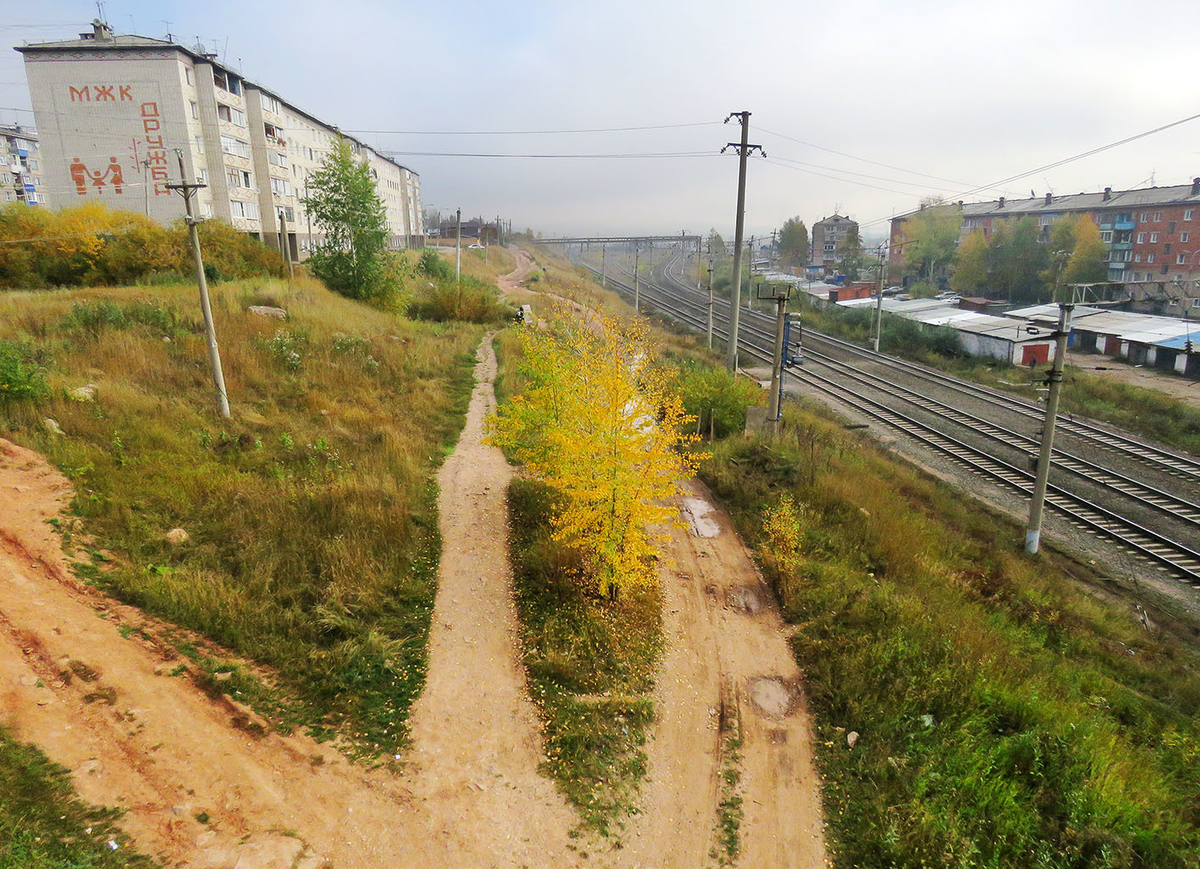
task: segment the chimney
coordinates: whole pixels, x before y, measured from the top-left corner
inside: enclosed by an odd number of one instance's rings
[[[1044,204],[1047,206],[1051,205],[1052,201],[1052,195],[1050,192],[1046,192],[1044,200]]]
[[[1103,194],[1103,201],[1109,201],[1111,198],[1112,187],[1105,187]]]
[[[998,208],[1002,210],[1005,206],[1006,198],[1002,196],[998,201]]]
[[[1192,196],[1200,195],[1200,177],[1193,178],[1191,194]]]

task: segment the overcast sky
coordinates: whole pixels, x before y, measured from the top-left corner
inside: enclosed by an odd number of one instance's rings
[[[1194,37],[1200,32],[1200,2],[1171,0],[1142,7],[1130,2],[894,2],[678,2],[615,0],[539,2],[270,2],[190,3],[108,0],[106,14],[115,30],[162,38],[169,28],[179,43],[215,45],[227,63],[328,122],[355,131],[370,144],[394,151],[555,154],[703,153],[699,156],[633,159],[512,159],[403,155],[396,159],[420,173],[425,205],[508,219],[550,235],[703,232],[712,227],[732,236],[737,157],[716,154],[739,130],[719,123],[732,111],[752,111],[750,142],[763,144],[770,159],[750,162],[746,233],[767,234],[792,215],[811,223],[837,210],[867,224],[913,208],[923,195],[960,199],[963,193],[1200,112],[1200,78]],[[969,200],[1087,191],[1185,183],[1200,174],[1200,119],[1087,158],[966,196]],[[74,37],[97,14],[93,2],[43,0],[6,11],[0,31],[10,45]],[[0,120],[30,122],[28,93],[20,55],[9,50],[0,57]],[[421,135],[406,131],[572,130],[670,124],[671,129],[543,135]],[[882,233],[878,222],[863,235]]]

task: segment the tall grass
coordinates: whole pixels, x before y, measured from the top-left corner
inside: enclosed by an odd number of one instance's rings
[[[1037,561],[1020,555],[1021,529],[950,489],[893,460],[813,412],[792,412],[783,440],[737,439],[719,444],[701,472],[756,550],[795,630],[793,648],[802,667],[814,721],[832,849],[838,867],[1194,867],[1200,865],[1200,684],[1194,652],[1159,633],[1145,630],[1124,607],[1105,604],[1073,584],[1083,568],[1050,554]],[[769,550],[761,518],[789,492],[798,506],[799,552],[789,559]],[[849,730],[861,734],[853,749],[846,743]]]
[[[474,348],[482,331],[473,325],[413,323],[333,294],[303,279],[291,293],[282,282],[259,280],[214,288],[216,323],[234,419],[218,418],[191,287],[0,296],[0,339],[20,340],[47,369],[48,399],[0,409],[0,432],[44,453],[73,480],[78,528],[113,560],[80,565],[85,576],[118,596],[274,669],[282,693],[298,700],[298,718],[315,727],[336,727],[358,751],[393,752],[405,743],[407,709],[422,688],[438,551],[433,471],[458,435],[469,397]],[[287,323],[247,313],[249,304],[281,305],[291,314]],[[98,388],[95,402],[73,400],[67,390],[90,381]],[[191,541],[174,547],[164,537],[175,526],[187,530]],[[66,435],[52,435],[41,423],[43,416],[56,419]]]

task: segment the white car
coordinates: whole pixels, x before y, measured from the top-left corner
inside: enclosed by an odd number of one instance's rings
[[[477,243],[473,243],[468,246],[469,249],[483,249],[484,245]]]

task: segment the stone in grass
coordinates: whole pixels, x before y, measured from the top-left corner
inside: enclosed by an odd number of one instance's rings
[[[45,418],[43,421],[43,427],[50,433],[59,436],[65,435],[59,424],[54,418]]]
[[[254,305],[247,308],[250,312],[260,316],[282,320],[285,320],[289,317],[287,311],[279,307]]]
[[[846,736],[847,745],[851,750],[855,747],[860,735],[857,731],[850,731]]]
[[[174,528],[165,535],[167,542],[174,546],[177,546],[187,542],[191,537],[183,528]]]
[[[95,400],[98,388],[95,384],[89,384],[71,389],[68,394],[72,400],[83,402],[91,402]]]

